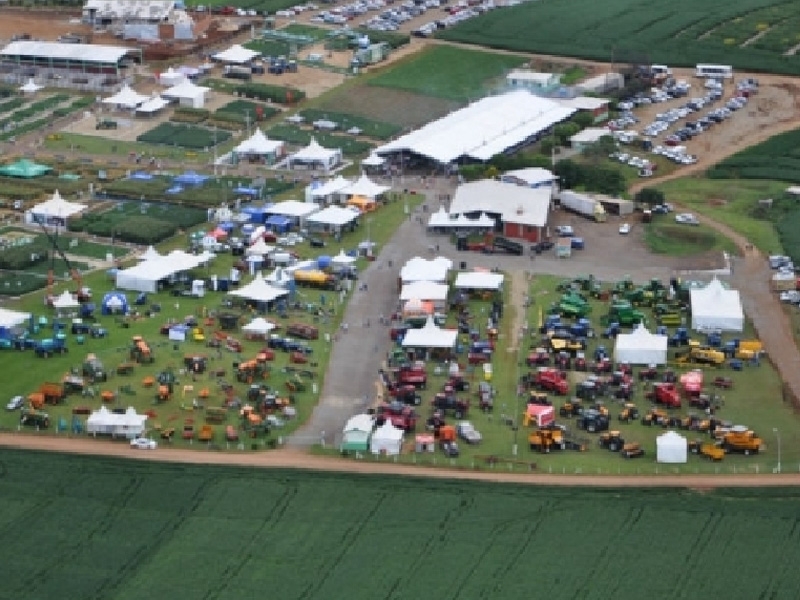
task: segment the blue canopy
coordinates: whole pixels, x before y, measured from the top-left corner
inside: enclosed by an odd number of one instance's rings
[[[194,185],[202,185],[209,177],[198,173],[194,171],[186,171],[186,172],[178,176],[173,179],[173,183],[177,184]]]
[[[255,188],[243,187],[239,186],[241,187],[237,187],[233,190],[235,194],[242,195],[246,195],[256,197],[259,195],[259,190]]]
[[[219,224],[218,227],[229,233],[233,231],[236,227],[236,224],[232,222],[228,221]]]
[[[155,177],[151,174],[143,171],[136,171],[129,176],[129,179],[135,180],[139,180],[148,181],[153,179]]]
[[[184,189],[181,185],[173,185],[173,186],[166,190],[165,193],[170,194],[176,194],[180,193],[185,190]]]
[[[283,232],[289,229],[292,222],[291,218],[279,215],[272,215],[265,221],[265,225],[267,225],[279,232]]]

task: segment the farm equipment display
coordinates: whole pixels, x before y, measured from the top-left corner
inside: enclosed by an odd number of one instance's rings
[[[646,393],[645,398],[657,404],[660,404],[669,408],[680,408],[682,404],[680,394],[675,384],[671,383],[660,382],[653,384],[652,390]]]
[[[444,414],[452,413],[455,419],[461,419],[467,416],[469,408],[469,402],[459,398],[454,395],[442,392],[436,394],[432,401],[432,406],[434,410],[440,411]]]
[[[579,429],[585,430],[590,433],[595,433],[608,430],[609,426],[609,420],[608,416],[595,409],[586,409],[577,419],[576,423]]]
[[[549,365],[551,360],[550,355],[546,349],[541,347],[538,347],[530,352],[526,360],[527,367],[544,366]]]
[[[641,423],[646,426],[651,426],[655,425],[664,427],[668,427],[670,422],[670,417],[664,410],[653,408],[642,416]]]
[[[211,442],[214,437],[214,430],[212,426],[207,424],[202,425],[198,434],[198,440],[202,442]]]
[[[398,385],[412,385],[419,389],[425,389],[427,385],[427,373],[423,364],[415,364],[413,365],[403,365],[394,371],[395,380]]]
[[[394,427],[410,432],[415,430],[417,424],[418,416],[413,408],[399,402],[390,402],[392,403],[382,405],[377,408],[376,413],[378,422],[389,420]]]
[[[564,437],[564,433],[562,429],[556,427],[552,428],[543,428],[535,430],[529,436],[529,445],[531,450],[544,453],[548,453],[554,450],[564,450],[567,446]]]
[[[644,450],[639,443],[629,443],[624,445],[619,454],[624,458],[629,459],[642,457],[646,454]]]
[[[634,404],[630,403],[626,403],[623,407],[622,411],[618,414],[618,420],[621,422],[628,422],[638,420],[640,417],[640,413],[638,407]]]
[[[295,323],[288,325],[286,331],[287,335],[306,340],[317,340],[319,337],[319,329],[313,326],[299,323]]]
[[[559,415],[563,418],[570,418],[575,416],[579,416],[583,412],[584,408],[578,398],[573,398],[565,402],[559,409]]]
[[[712,461],[717,462],[723,460],[725,456],[725,450],[720,445],[713,443],[705,442],[701,440],[688,441],[688,449],[690,453],[704,457]]]
[[[41,358],[48,358],[56,354],[63,354],[69,351],[68,350],[65,340],[61,338],[55,337],[36,341],[33,348],[35,355]]]
[[[707,346],[701,346],[697,341],[690,341],[687,349],[676,352],[675,357],[676,362],[681,363],[689,363],[706,364],[714,366],[720,366],[724,364],[726,359],[724,352]]]
[[[540,367],[535,373],[533,379],[533,385],[538,389],[564,396],[568,394],[569,390],[569,385],[567,381],[560,371],[552,368]]]
[[[184,423],[181,436],[183,440],[193,440],[195,436],[195,430],[194,421],[191,419],[187,419]]]
[[[88,354],[82,366],[81,372],[84,377],[86,377],[93,382],[105,382],[107,379],[107,374],[101,361],[93,354]]]
[[[612,452],[619,452],[625,445],[625,441],[620,432],[618,431],[608,431],[601,434],[598,440],[598,443],[601,448],[606,449]]]
[[[30,427],[34,427],[38,429],[47,429],[50,425],[50,418],[47,413],[33,409],[23,408],[20,415],[20,425]]]
[[[646,318],[643,312],[636,309],[628,302],[617,302],[612,304],[607,315],[601,318],[601,324],[606,325],[613,323],[617,323],[622,326],[629,327],[646,322]]]
[[[232,425],[228,425],[225,429],[225,435],[226,441],[231,442],[235,442],[239,440],[239,435],[237,429]]]
[[[721,439],[721,446],[726,453],[742,453],[746,455],[756,454],[761,451],[763,444],[762,440],[755,433],[744,426],[739,425],[731,427],[729,431],[724,432]]]
[[[294,272],[294,281],[298,287],[309,287],[333,291],[337,291],[340,286],[339,281],[336,276],[327,273],[323,271],[315,270],[298,270]]]
[[[131,361],[141,364],[151,364],[154,360],[151,348],[142,337],[137,335],[133,337],[129,355]]]

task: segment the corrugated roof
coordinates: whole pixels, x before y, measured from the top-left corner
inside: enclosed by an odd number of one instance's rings
[[[10,43],[0,52],[0,56],[8,57],[29,56],[79,61],[99,63],[118,63],[131,49],[122,47],[87,44],[78,44],[51,42],[25,41],[16,41]]]
[[[481,180],[464,184],[458,187],[450,206],[450,214],[466,214],[480,212],[499,214],[504,222],[508,222],[541,227],[547,223],[551,198],[550,188],[534,188],[490,180]]]

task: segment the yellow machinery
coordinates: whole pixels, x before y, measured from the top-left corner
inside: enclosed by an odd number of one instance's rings
[[[726,356],[722,351],[706,346],[702,346],[696,341],[690,340],[688,348],[677,355],[676,360],[680,363],[699,363],[719,366],[725,364]]]
[[[722,435],[722,449],[727,453],[736,452],[740,452],[746,455],[755,454],[761,450],[763,443],[761,439],[752,431],[743,426],[734,426]]]
[[[553,429],[539,429],[531,433],[529,437],[529,442],[531,450],[544,453],[548,453],[552,450],[563,450],[567,447],[564,439],[564,435],[562,430],[555,428]]]

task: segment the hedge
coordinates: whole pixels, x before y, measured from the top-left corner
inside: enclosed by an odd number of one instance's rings
[[[275,102],[279,104],[293,104],[304,99],[306,95],[304,91],[294,88],[256,83],[250,83],[236,86],[235,91],[237,95],[258,100]]]
[[[113,237],[117,240],[144,245],[157,243],[172,236],[177,232],[178,225],[145,215],[128,216],[123,220],[113,220],[106,218],[104,214],[95,215],[89,214],[82,218],[69,222],[69,231],[84,231],[93,235],[109,238]]]
[[[170,118],[170,121],[193,124],[198,124],[207,120],[210,114],[210,111],[203,109],[199,109],[188,107],[177,107],[174,111]]]
[[[49,248],[47,243],[40,239],[35,239],[33,243],[21,246],[11,247],[0,251],[0,269],[11,270],[24,270],[34,265],[47,261],[49,256]],[[32,260],[32,256],[37,258]]]
[[[213,147],[215,142],[219,144],[230,138],[230,134],[224,131],[213,132],[208,129],[186,125],[177,125],[169,123],[161,123],[149,131],[137,136],[137,141],[143,143],[168,145],[182,147],[195,150],[200,150]]]

